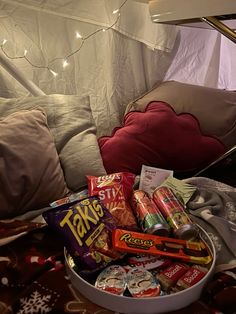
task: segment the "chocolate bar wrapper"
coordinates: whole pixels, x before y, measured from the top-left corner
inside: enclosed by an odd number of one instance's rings
[[[112,241],[113,247],[117,250],[121,252],[127,252],[135,254],[141,254],[158,255],[178,259],[184,262],[188,262],[196,264],[209,264],[212,260],[212,256],[206,244],[202,240],[196,241],[189,241],[178,239],[136,232],[119,229],[112,230]]]
[[[188,271],[189,267],[188,265],[180,263],[174,263],[168,267],[161,272],[161,273],[156,275],[156,277],[159,281],[162,287],[165,291],[169,291],[176,283],[180,277],[181,277]]]
[[[183,276],[179,278],[176,285],[175,290],[183,290],[188,288],[194,285],[200,281],[206,274],[208,270],[206,268],[202,268],[197,266],[192,266]]]

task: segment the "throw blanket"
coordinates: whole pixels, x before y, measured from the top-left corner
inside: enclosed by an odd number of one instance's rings
[[[0,221],[0,314],[14,313],[18,314],[49,313],[72,313],[95,314],[116,314],[94,304],[85,298],[73,288],[66,273],[64,265],[63,244],[52,230],[48,228],[40,215],[32,220],[32,215],[36,216],[38,212],[33,212],[10,221]],[[204,178],[190,178],[185,181],[196,186],[197,190],[188,203],[188,207],[193,219],[208,231],[215,244],[217,252],[217,264],[215,274],[205,287],[200,300],[183,309],[168,314],[194,314],[217,313],[231,314],[236,313],[236,262],[235,251],[236,195],[236,189],[218,182]]]
[[[236,188],[227,185],[207,178],[200,178],[195,177],[185,180],[188,183],[196,186],[198,189],[186,206],[191,214],[191,218],[205,229],[210,236],[215,246],[217,257],[216,264],[218,269],[223,263],[236,265]]]

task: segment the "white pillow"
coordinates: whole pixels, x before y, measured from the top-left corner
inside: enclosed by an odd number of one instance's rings
[[[10,218],[47,206],[51,202],[65,196],[68,192],[52,135],[47,124],[46,114],[40,110],[22,110],[0,119],[0,214],[0,219]]]
[[[0,118],[24,109],[30,109],[40,107],[46,112],[49,129],[54,137],[56,147],[64,173],[67,185],[71,190],[75,191],[88,184],[86,175],[93,175],[98,176],[106,174],[97,141],[96,132],[96,127],[93,118],[90,106],[89,97],[82,97],[75,95],[63,95],[55,94],[36,97],[30,97],[14,98],[10,99],[0,98]]]

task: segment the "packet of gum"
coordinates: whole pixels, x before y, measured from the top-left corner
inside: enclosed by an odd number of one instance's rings
[[[183,181],[170,176],[160,185],[162,186],[166,186],[172,189],[172,190],[178,199],[179,199],[185,206],[196,190],[196,187]]]

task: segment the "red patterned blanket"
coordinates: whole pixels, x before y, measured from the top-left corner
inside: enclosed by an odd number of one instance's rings
[[[15,220],[7,222],[0,222],[0,267],[0,314],[11,313],[23,314],[44,313],[66,313],[101,314],[112,314],[111,311],[101,308],[85,298],[77,291],[73,288],[67,275],[64,266],[63,243],[59,241],[57,235],[42,223],[37,223]],[[225,313],[235,313],[236,305],[235,301],[236,297],[236,267],[228,265],[225,269],[215,274],[212,279],[205,288],[200,300],[184,309],[177,311],[171,313],[173,314],[185,314]]]

